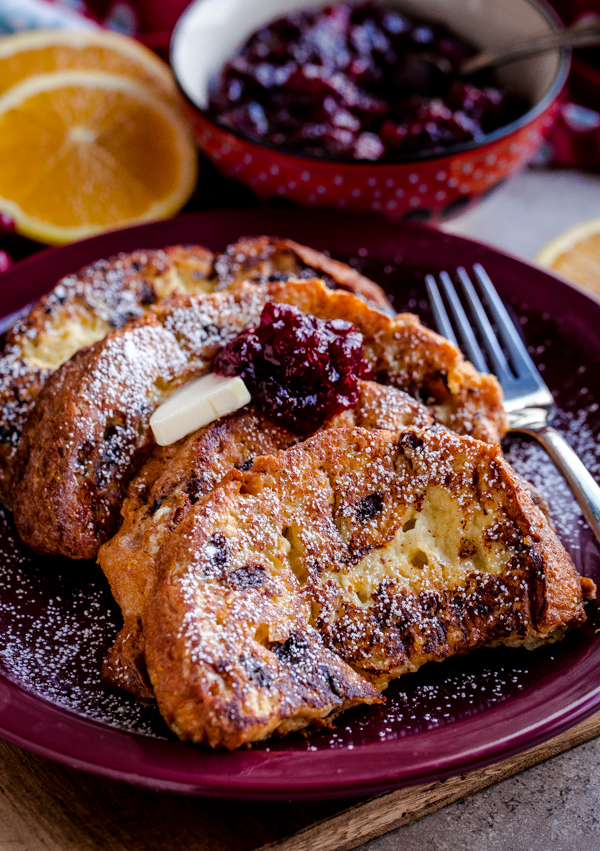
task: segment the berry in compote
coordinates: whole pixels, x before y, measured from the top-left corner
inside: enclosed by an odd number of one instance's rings
[[[345,2],[320,9],[310,9],[289,14],[256,31],[222,70],[210,98],[209,109],[214,119],[252,139],[312,155],[373,161],[390,160],[414,152],[443,150],[449,146],[477,139],[511,122],[527,109],[522,100],[495,86],[491,72],[483,72],[463,83],[454,72],[443,73],[430,58],[435,55],[455,70],[474,50],[442,26],[412,19],[372,1],[355,3]]]
[[[213,363],[213,371],[222,375],[242,377],[252,396],[253,401],[266,416],[278,424],[302,434],[313,433],[328,419],[343,410],[354,406],[358,400],[358,378],[367,378],[371,373],[371,368],[362,356],[362,335],[354,329],[351,323],[338,319],[327,321],[304,313],[292,305],[269,303],[264,307],[258,326],[243,331],[218,352]]]

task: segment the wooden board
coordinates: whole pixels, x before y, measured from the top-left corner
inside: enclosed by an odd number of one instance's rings
[[[397,828],[406,825],[556,755],[600,735],[600,712],[549,742],[494,765],[446,781],[412,787],[372,798],[358,800],[265,804],[249,802],[210,801],[149,791],[77,772],[0,742],[0,848],[15,851],[144,851],[169,851],[180,846],[189,851],[320,851],[347,851]]]

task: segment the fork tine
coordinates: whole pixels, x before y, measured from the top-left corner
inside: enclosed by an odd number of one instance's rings
[[[485,298],[485,306],[465,269],[461,267],[456,271],[462,286],[462,296],[469,301],[474,323],[482,342],[480,346],[451,279],[447,272],[439,272],[440,289],[432,275],[426,275],[426,280],[434,315],[438,324],[438,330],[456,342],[452,328],[456,327],[463,341],[462,347],[478,370],[482,372],[490,371],[485,359],[488,355],[504,393],[505,407],[508,413],[513,415],[513,426],[521,422],[518,418],[525,410],[542,409],[551,410],[554,404],[551,392],[543,380],[485,271],[476,263],[474,273]],[[489,313],[498,325],[500,334],[510,355],[510,364],[507,359],[490,321]],[[445,300],[450,304],[454,318],[451,322],[445,307]]]
[[[494,372],[503,384],[507,384],[514,379],[509,365],[499,344],[484,307],[465,269],[461,267],[456,270],[472,310],[474,320],[488,348],[488,355],[492,363]]]
[[[439,276],[441,284],[448,300],[467,354],[474,366],[481,372],[488,372],[490,371],[482,351],[472,329],[471,324],[466,315],[448,272],[442,271]]]
[[[545,386],[517,330],[488,275],[480,264],[474,264],[473,270],[488,302],[490,311],[495,319],[504,343],[511,356],[513,368],[518,378],[525,371],[533,376],[538,384]]]
[[[458,346],[459,345],[455,335],[436,281],[432,274],[426,274],[425,280],[431,306],[439,333]]]
[[[465,295],[469,299],[478,329],[491,360],[495,362],[496,370],[504,395],[504,405],[510,429],[536,437],[564,475],[596,538],[600,542],[600,490],[592,477],[564,438],[547,423],[555,410],[554,399],[529,355],[487,275],[480,265],[475,264],[474,272],[485,296],[489,309],[498,324],[507,349],[511,352],[512,370],[508,365],[482,303],[464,268],[457,269],[457,274],[462,283]],[[442,271],[439,276],[441,285],[450,304],[459,329],[475,365],[480,369],[478,355],[483,354],[477,341],[473,350],[465,342],[473,333],[448,273]],[[426,281],[439,329],[445,331],[451,323],[445,309],[444,302],[434,279],[428,274]]]

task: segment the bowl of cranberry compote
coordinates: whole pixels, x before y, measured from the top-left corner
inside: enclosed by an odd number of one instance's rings
[[[338,3],[307,2],[303,5],[285,0],[195,0],[181,17],[173,35],[170,61],[188,106],[199,145],[224,174],[239,179],[264,200],[280,196],[300,204],[382,212],[386,215],[434,222],[463,211],[521,168],[540,145],[551,124],[570,63],[569,50],[554,51],[465,78],[458,71],[462,61],[482,48],[501,48],[529,35],[543,34],[561,26],[555,13],[545,0],[433,0],[348,0]]]

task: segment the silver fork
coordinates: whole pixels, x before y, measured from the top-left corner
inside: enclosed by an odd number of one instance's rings
[[[580,506],[596,538],[600,541],[600,488],[574,451],[561,434],[548,424],[555,410],[555,403],[551,393],[531,359],[518,333],[489,277],[481,265],[475,264],[472,270],[487,304],[487,309],[465,269],[460,267],[456,273],[473,319],[468,318],[456,288],[448,272],[439,272],[439,284],[432,275],[426,275],[425,280],[436,323],[440,333],[462,348],[478,371],[495,373],[502,387],[510,430],[531,435],[540,442],[564,476]],[[509,359],[505,357],[501,344],[492,327],[490,316],[494,322]],[[485,354],[473,330],[474,325],[477,329],[485,344]],[[440,286],[445,294],[453,319],[448,314],[440,290]],[[459,342],[453,328],[458,330]]]

